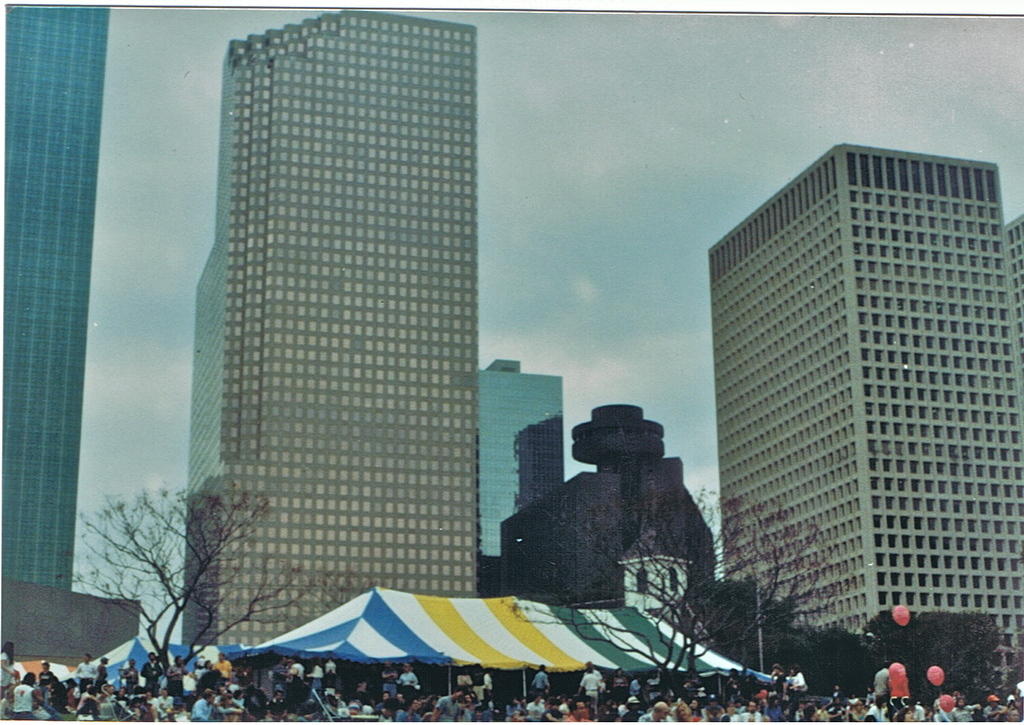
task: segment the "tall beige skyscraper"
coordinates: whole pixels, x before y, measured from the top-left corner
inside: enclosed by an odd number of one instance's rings
[[[273,513],[252,551],[304,569],[432,595],[472,595],[475,589],[476,511],[475,468],[477,333],[477,270],[475,30],[472,26],[371,12],[341,12],[231,42],[225,62],[216,240],[198,287],[189,485],[192,492],[232,485],[269,498]],[[331,594],[311,592],[290,613],[291,625],[317,614]],[[252,642],[282,632],[281,626],[246,625],[232,632],[237,640]],[[244,600],[247,583],[231,584]]]
[[[1021,355],[1020,360],[1022,373],[1024,377],[1024,213],[1006,225],[1005,233],[1010,257],[1010,280],[1012,287],[1012,302],[1015,308],[1017,316],[1017,327],[1016,334]],[[1024,406],[1024,397],[1021,404]]]
[[[821,528],[825,567],[817,573],[818,586],[838,592],[820,620],[855,629],[898,603],[915,610],[982,611],[991,614],[1019,655],[1024,619],[1021,555],[1024,550],[1024,473],[1020,395],[1020,345],[1015,323],[1014,286],[1003,230],[997,167],[988,163],[840,144],[826,153],[715,245],[710,254],[719,451],[723,498],[737,500],[748,515],[762,502],[778,502],[798,523]],[[736,551],[744,541],[727,542],[727,551]]]

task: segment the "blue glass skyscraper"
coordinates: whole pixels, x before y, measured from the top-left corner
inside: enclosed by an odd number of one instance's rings
[[[7,8],[6,144],[3,429],[3,576],[47,585],[71,588],[86,332],[100,128],[109,10],[101,8],[14,7]]]
[[[519,361],[496,360],[479,374],[479,485],[480,553],[486,557],[499,556],[501,552],[501,523],[524,505],[560,486],[563,480],[562,377],[521,373]]]

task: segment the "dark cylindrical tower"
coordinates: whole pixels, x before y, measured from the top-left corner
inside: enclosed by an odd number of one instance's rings
[[[643,478],[664,455],[663,427],[656,422],[644,420],[642,407],[619,404],[593,408],[591,421],[573,427],[573,456],[578,461],[595,464],[600,472],[618,474],[620,483],[621,531],[623,551],[639,536],[642,483]]]
[[[580,462],[595,464],[599,471],[608,471],[622,473],[627,469],[636,469],[641,463],[658,461],[664,456],[663,427],[656,422],[644,420],[642,407],[631,405],[617,404],[593,408],[591,421],[579,424],[573,428],[573,457]]]

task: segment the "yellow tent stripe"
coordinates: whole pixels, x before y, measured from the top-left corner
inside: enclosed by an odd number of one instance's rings
[[[574,659],[559,648],[540,632],[517,607],[513,598],[506,597],[483,600],[499,622],[514,636],[526,646],[544,659],[552,663],[551,670],[578,670],[584,668],[584,663]]]
[[[492,666],[500,668],[506,667],[515,669],[523,667],[526,663],[510,659],[507,655],[493,648],[482,639],[464,619],[448,598],[432,596],[414,595],[424,609],[440,630],[460,647],[479,661],[488,663]],[[472,662],[455,660],[458,664],[471,664]]]

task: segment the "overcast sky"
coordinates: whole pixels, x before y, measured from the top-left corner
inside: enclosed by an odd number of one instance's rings
[[[522,360],[523,371],[563,376],[566,433],[597,405],[632,402],[665,427],[667,455],[682,457],[688,487],[718,489],[707,249],[832,145],[848,142],[997,162],[1007,220],[1024,212],[1024,19],[463,12],[430,16],[474,24],[478,28],[480,364],[502,357]],[[111,12],[95,235],[80,475],[79,509],[94,510],[106,495],[186,483],[195,286],[213,240],[221,62],[229,40],[317,15],[319,11],[135,9]],[[567,461],[567,476],[586,467]]]

